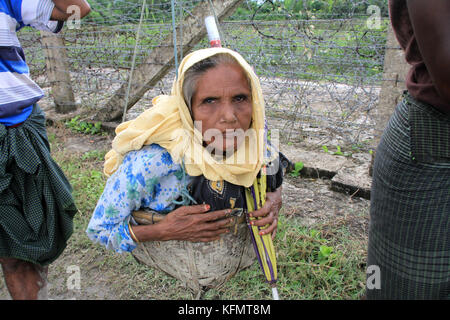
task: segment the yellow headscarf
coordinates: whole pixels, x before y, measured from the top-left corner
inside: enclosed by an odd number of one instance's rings
[[[184,58],[179,67],[178,77],[173,84],[171,95],[163,95],[152,99],[153,106],[142,113],[136,119],[122,123],[116,129],[116,136],[112,143],[112,148],[105,156],[104,172],[108,177],[117,170],[127,152],[140,149],[145,145],[156,143],[168,151],[176,163],[184,163],[187,173],[191,176],[204,175],[206,179],[213,181],[225,180],[231,183],[247,187],[252,185],[263,163],[265,143],[264,138],[264,101],[259,80],[250,65],[237,52],[224,48],[209,48],[195,51]],[[221,161],[212,156],[202,145],[202,134],[195,127],[188,108],[184,100],[182,89],[185,72],[196,63],[207,58],[220,53],[225,53],[233,56],[246,73],[251,83],[253,109],[251,130],[254,134],[248,134],[249,142],[241,144],[233,156]],[[252,161],[241,161],[250,157]]]

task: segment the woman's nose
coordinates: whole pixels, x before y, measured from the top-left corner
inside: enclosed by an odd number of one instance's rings
[[[221,116],[221,120],[222,122],[233,123],[237,121],[237,118],[236,111],[232,103],[230,102],[226,102],[222,105],[221,109],[222,111]]]

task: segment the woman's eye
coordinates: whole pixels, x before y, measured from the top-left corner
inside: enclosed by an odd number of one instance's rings
[[[239,95],[237,96],[233,99],[237,102],[242,102],[247,100],[247,96],[245,95]]]
[[[216,101],[216,99],[214,98],[207,98],[203,100],[203,103],[206,104],[210,104]]]

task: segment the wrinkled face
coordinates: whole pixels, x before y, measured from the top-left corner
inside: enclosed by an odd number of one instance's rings
[[[202,132],[204,141],[208,149],[223,152],[235,151],[243,140],[244,132],[250,128],[252,116],[252,98],[251,89],[244,71],[238,64],[222,64],[208,70],[198,78],[196,89],[192,99],[192,113],[197,128]]]

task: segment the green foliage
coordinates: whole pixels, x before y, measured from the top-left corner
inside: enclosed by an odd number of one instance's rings
[[[81,158],[83,160],[88,160],[103,161],[106,153],[105,151],[93,150],[91,151],[89,151],[83,154]]]
[[[326,145],[324,145],[323,144],[322,149],[325,153],[330,153],[328,154],[343,156],[348,157],[352,156],[352,152],[343,152],[340,146],[337,146],[335,152],[330,151]]]
[[[284,9],[288,11],[288,12],[299,13],[303,8],[303,1],[297,0],[285,0],[284,3]],[[319,1],[314,1],[317,2]]]
[[[91,134],[93,135],[102,133],[101,126],[101,122],[95,122],[94,124],[79,120],[80,118],[78,115],[70,120],[65,122],[66,127],[70,128],[72,131],[87,134]]]
[[[291,172],[291,176],[294,177],[298,177],[300,175],[300,171],[304,168],[304,163],[302,162],[296,162],[294,166],[294,170]]]
[[[229,19],[248,21],[254,20],[267,21],[281,21],[268,25],[258,25],[257,29],[247,23],[239,28],[235,25],[226,28],[226,40],[255,65],[259,76],[293,78],[310,81],[329,81],[350,84],[364,82],[371,83],[382,80],[384,45],[386,41],[386,29],[389,23],[388,19],[383,19],[380,31],[367,29],[367,6],[381,1],[368,1],[355,7],[352,1],[315,0],[255,1],[248,0],[241,5]],[[137,23],[140,13],[142,1],[116,1],[96,0],[91,3],[92,11],[83,21],[82,30],[66,31],[66,47],[73,69],[84,69],[87,65],[82,61],[89,61],[89,67],[97,68],[113,67],[125,72],[131,65],[136,38]],[[140,65],[146,55],[146,50],[159,46],[164,38],[171,33],[170,1],[147,1],[146,20],[140,36],[136,65]],[[337,19],[353,17],[351,24]],[[204,39],[196,48],[208,46],[207,41]],[[45,65],[45,56],[39,57],[39,64]],[[316,19],[334,19],[320,22]],[[382,17],[386,17],[383,6]],[[300,19],[312,20],[306,23]],[[247,53],[257,55],[251,57]],[[290,20],[287,26],[285,20]],[[257,53],[254,48],[259,48]]]
[[[328,81],[348,84],[366,82],[381,81],[384,62],[384,45],[386,41],[386,31],[389,24],[387,2],[380,0],[371,0],[358,2],[347,0],[276,0],[271,1],[248,1],[237,9],[231,20],[280,21],[279,25],[275,22],[267,26],[260,24],[253,28],[243,28],[229,29],[229,38],[247,40],[238,45],[244,46],[243,53],[259,47],[271,49],[259,55],[253,61],[258,67],[259,75],[265,76],[294,77],[298,79],[317,81]],[[380,29],[368,29],[367,22],[369,5],[377,5],[380,9],[381,19]],[[285,39],[290,39],[296,44],[286,46]],[[352,19],[351,23],[342,21],[342,19]],[[252,42],[257,38],[259,43]],[[289,24],[284,23],[288,20]]]
[[[119,21],[122,23],[134,23],[140,19],[142,0],[118,0],[114,1],[106,0],[90,0],[89,3],[91,7],[91,13],[82,21],[100,23],[107,25],[115,25]],[[171,13],[170,9],[171,7],[171,2],[164,0],[150,0],[146,2],[146,10],[143,11],[146,19],[150,18],[154,21],[161,21],[166,19],[170,19]]]
[[[292,219],[280,218],[279,231],[275,244],[278,250],[278,260],[280,279],[280,283],[295,283],[302,291],[302,299],[345,299],[351,297],[356,298],[363,290],[361,284],[364,279],[364,272],[357,267],[358,262],[352,254],[352,250],[344,244],[343,237],[347,237],[347,232],[342,233],[336,232],[334,239],[327,239],[320,225],[309,227],[296,224]],[[346,292],[346,287],[353,289]],[[282,295],[283,287],[279,293]],[[363,256],[360,261],[365,261]]]
[[[375,5],[379,7],[381,15],[385,17],[388,15],[388,3],[384,0],[375,0],[361,1],[357,2],[353,0],[276,0],[268,1],[248,0],[236,10],[231,18],[243,20],[257,12],[256,18],[259,20],[271,20],[283,18],[290,19],[306,19],[314,17],[321,19],[343,19],[359,15],[366,15],[369,5]]]
[[[56,139],[56,135],[53,133],[48,133],[48,140],[50,144],[54,143]]]
[[[317,259],[320,264],[322,264],[329,263],[332,259],[332,258],[336,256],[336,254],[332,254],[333,250],[333,248],[325,245],[323,245],[319,247],[319,249]]]
[[[335,155],[339,155],[344,156],[344,154],[341,150],[341,147],[339,146],[337,146],[337,151],[332,154]]]

